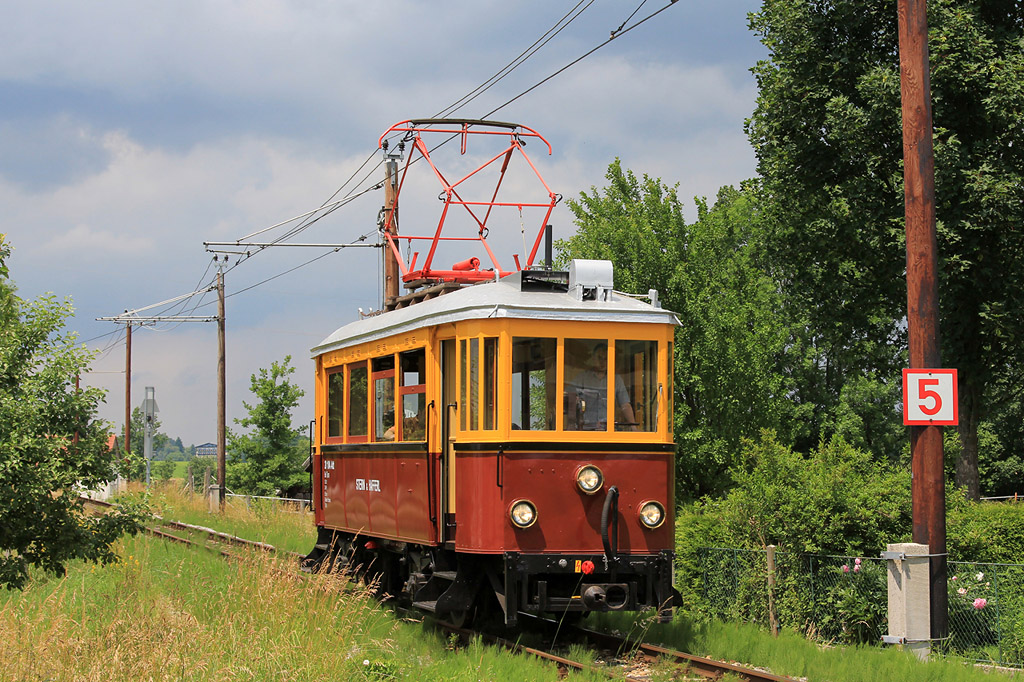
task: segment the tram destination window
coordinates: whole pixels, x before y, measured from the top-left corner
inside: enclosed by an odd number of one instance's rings
[[[564,371],[563,428],[567,431],[605,431],[608,427],[608,340],[564,339]],[[617,384],[615,396],[620,397],[620,390]]]
[[[368,391],[368,368],[365,362],[349,365],[348,437],[357,440],[364,440],[368,434],[367,423],[368,403],[367,399]]]
[[[553,338],[513,337],[512,349],[511,409],[513,430],[554,430],[556,426],[557,383],[557,341]]]
[[[615,416],[615,431],[633,431],[652,432],[658,429],[658,372],[657,341],[616,340],[615,345],[615,379],[616,389]],[[620,395],[620,386],[624,393]]]
[[[406,441],[421,441],[425,439],[426,405],[425,350],[421,349],[413,351],[405,352],[400,354],[400,403],[402,411],[402,426],[400,438]]]
[[[340,438],[343,434],[344,400],[345,395],[344,376],[344,371],[340,370],[328,374],[327,417],[328,423],[327,438]]]

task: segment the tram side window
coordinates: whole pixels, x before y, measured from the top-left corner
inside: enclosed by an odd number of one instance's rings
[[[635,431],[652,432],[657,430],[658,404],[658,372],[657,341],[640,341],[618,340],[615,344],[615,377],[616,386],[615,431]],[[619,396],[619,385],[625,392],[625,396]]]
[[[348,436],[363,439],[367,436],[367,417],[368,405],[367,400],[368,378],[368,370],[366,362],[349,365]]]
[[[608,341],[603,339],[564,339],[564,398],[563,429],[569,431],[586,430],[606,431],[608,424]],[[616,398],[620,397],[619,382],[616,382]]]
[[[462,430],[479,430],[480,397],[479,392],[480,366],[479,357],[480,339],[476,338],[460,340],[460,398],[459,402],[460,426]]]
[[[554,430],[556,425],[555,418],[557,398],[557,343],[555,338],[514,337],[512,347],[512,368],[511,399],[512,429],[533,430]]]
[[[395,365],[394,356],[387,356],[372,360],[374,399],[373,411],[374,425],[374,441],[394,441],[396,437],[395,410]]]
[[[400,366],[402,421],[401,439],[408,441],[421,441],[425,439],[426,405],[425,349],[400,353]]]
[[[483,338],[483,376],[484,380],[482,406],[482,428],[486,430],[492,430],[496,428],[497,378],[497,337]]]
[[[345,389],[344,384],[344,371],[340,370],[328,374],[327,414],[328,424],[327,437],[332,438],[342,437]]]

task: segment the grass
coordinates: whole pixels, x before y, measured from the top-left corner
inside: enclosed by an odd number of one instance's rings
[[[281,549],[305,554],[312,550],[316,540],[315,525],[311,511],[298,512],[293,509],[284,510],[280,503],[268,500],[252,500],[249,504],[238,498],[227,498],[224,513],[211,514],[205,498],[183,490],[179,481],[173,481],[150,488],[150,500],[155,512],[165,518],[211,528],[251,540],[267,543]]]
[[[367,680],[556,680],[558,670],[531,657],[519,656],[474,642],[465,647],[455,647],[441,635],[419,623],[404,623],[349,583],[334,576],[297,577],[292,560],[283,564],[260,552],[245,561],[225,561],[213,552],[141,536],[121,539],[116,548],[121,562],[105,566],[78,562],[70,563],[66,577],[55,578],[36,571],[23,592],[0,592],[0,679],[21,681],[138,680],[261,680],[272,681]],[[246,536],[271,542],[293,531],[305,548],[310,530],[296,514],[245,511],[244,504],[222,516],[191,519],[241,535],[264,524],[263,532]],[[155,503],[174,518],[206,514],[170,489],[151,494]],[[604,679],[583,675],[576,679]]]
[[[981,680],[1024,679],[1024,674],[1008,672],[994,674],[990,669],[974,666],[952,658],[936,658],[922,663],[909,651],[867,645],[824,647],[793,631],[782,631],[777,638],[755,625],[740,623],[703,622],[698,624],[679,613],[671,624],[657,624],[649,617],[627,617],[621,614],[595,614],[585,626],[628,633],[645,641],[711,658],[768,668],[776,674],[832,682],[861,682],[867,679],[894,681],[969,682]]]

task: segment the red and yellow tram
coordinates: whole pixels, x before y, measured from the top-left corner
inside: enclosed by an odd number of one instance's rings
[[[656,305],[612,291],[612,264],[606,261],[572,261],[567,272],[526,268],[504,276],[497,267],[492,280],[458,286],[442,281],[422,288],[409,304],[343,326],[312,350],[316,365],[314,453],[312,459],[318,546],[304,561],[305,567],[363,568],[380,577],[380,589],[454,621],[486,609],[515,625],[518,613],[584,613],[588,611],[654,609],[667,619],[677,598],[673,586],[673,515],[672,342],[676,316]]]

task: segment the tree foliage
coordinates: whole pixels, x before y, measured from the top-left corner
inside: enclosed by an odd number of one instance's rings
[[[753,69],[761,92],[747,131],[757,154],[763,206],[771,236],[773,266],[786,288],[791,319],[806,319],[813,352],[806,376],[797,380],[799,401],[817,406],[811,438],[821,435],[849,379],[869,375],[886,385],[896,381],[904,361],[906,301],[900,86],[896,7],[888,1],[767,0],[750,21],[771,54]],[[1024,5],[1008,0],[934,0],[929,3],[931,82],[933,105],[943,363],[960,369],[962,457],[957,467],[957,481],[978,495],[977,432],[986,410],[1011,400],[1000,387],[1020,384],[1024,319],[1019,302],[1024,294],[1024,176]]]
[[[137,532],[142,514],[128,508],[102,517],[86,516],[78,491],[98,486],[114,478],[114,457],[108,447],[108,425],[96,418],[99,403],[104,399],[104,392],[94,388],[75,389],[75,378],[87,369],[92,356],[76,340],[76,335],[64,330],[64,321],[72,313],[71,302],[48,295],[29,302],[17,297],[6,263],[11,251],[0,235],[0,586],[21,587],[28,578],[28,567],[34,566],[62,575],[68,562],[76,558],[102,562],[117,561],[110,544],[126,532]]]
[[[260,495],[276,495],[289,488],[302,484],[307,480],[301,466],[307,454],[308,445],[302,437],[302,430],[292,428],[291,412],[305,392],[287,379],[296,369],[290,366],[291,356],[286,356],[283,362],[274,361],[269,369],[262,368],[251,376],[251,392],[259,401],[252,405],[243,401],[248,416],[234,421],[241,426],[252,429],[251,433],[237,434],[229,433],[227,453],[230,462],[226,473],[228,486],[236,492]]]
[[[741,439],[769,426],[783,430],[796,423],[791,404],[787,399],[788,380],[783,368],[789,332],[778,316],[779,304],[776,287],[765,272],[757,209],[745,192],[723,187],[713,206],[698,200],[698,220],[687,225],[676,189],[646,175],[639,179],[615,160],[605,174],[610,184],[601,191],[594,189],[569,202],[578,229],[572,237],[558,243],[560,259],[583,258],[610,259],[615,265],[615,288],[632,293],[646,294],[649,289],[659,289],[662,305],[677,314],[681,323],[676,333],[674,360],[678,489],[683,497],[722,491],[728,483],[727,472],[737,459]]]

